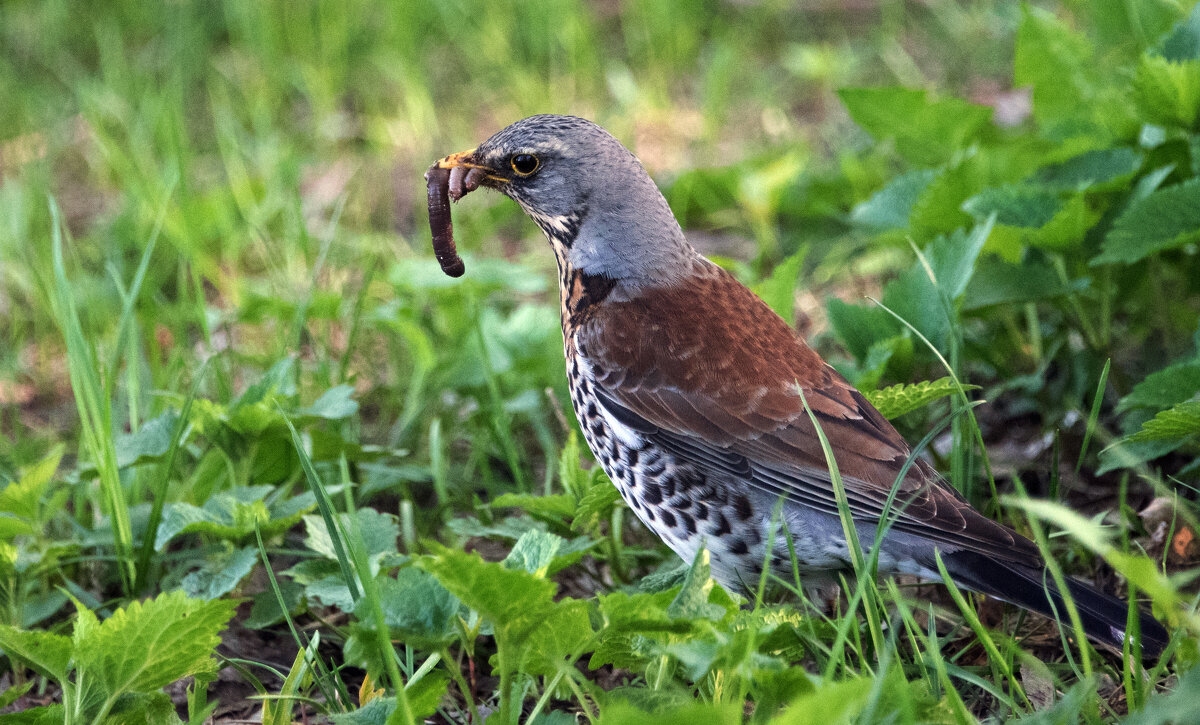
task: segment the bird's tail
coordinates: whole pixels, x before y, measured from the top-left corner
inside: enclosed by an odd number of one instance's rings
[[[971,590],[1001,599],[1064,622],[1068,621],[1067,609],[1061,595],[1052,578],[1046,570],[997,560],[979,552],[960,550],[943,556],[947,570],[955,581]],[[1068,577],[1066,584],[1080,617],[1083,629],[1089,636],[1118,648],[1122,647],[1125,639],[1129,604],[1086,583]],[[1139,635],[1143,659],[1147,661],[1156,660],[1168,644],[1170,637],[1165,628],[1147,613],[1138,609]]]

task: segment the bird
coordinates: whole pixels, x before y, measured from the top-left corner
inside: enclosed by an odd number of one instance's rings
[[[941,581],[939,557],[954,584],[1053,618],[1069,611],[1036,544],[1018,532],[981,514],[923,458],[916,458],[904,438],[878,410],[757,295],[691,245],[663,195],[635,155],[600,125],[575,116],[537,115],[513,123],[470,150],[443,157],[433,167],[449,174],[449,197],[456,200],[478,187],[493,189],[515,201],[544,234],[557,260],[562,334],[571,402],[587,445],[634,515],[686,562],[707,547],[713,577],[728,589],[745,591],[767,568],[790,581],[795,561],[806,589],[825,591],[855,564],[817,424],[827,438],[862,550],[872,548],[881,516],[889,517],[879,548],[878,572]],[[1065,579],[1086,634],[1118,650],[1125,643],[1129,604],[1081,580]],[[1139,638],[1143,659],[1158,658],[1171,639],[1161,624],[1138,608]]]

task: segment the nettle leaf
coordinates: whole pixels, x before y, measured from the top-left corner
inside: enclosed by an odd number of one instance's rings
[[[196,599],[209,600],[219,597],[233,590],[251,571],[258,560],[259,553],[257,547],[250,546],[237,549],[231,549],[205,561],[201,568],[188,573],[181,581],[180,587],[188,596]]]
[[[521,536],[502,563],[509,568],[523,570],[540,577],[544,577],[547,573],[551,564],[565,541],[562,537],[544,531],[530,530]]]
[[[165,505],[163,520],[156,534],[155,549],[161,552],[173,537],[187,533],[202,533],[229,541],[239,542],[253,535],[257,528],[266,537],[282,533],[300,521],[304,513],[315,507],[315,498],[310,491],[268,505],[263,499],[276,490],[273,486],[250,486],[236,488],[215,494],[201,507],[182,502]]]
[[[155,418],[145,422],[137,432],[130,434],[117,436],[114,443],[117,457],[117,465],[122,468],[141,463],[157,460],[166,455],[170,448],[179,416],[177,411],[170,410]]]
[[[898,87],[882,88],[845,88],[837,92],[853,120],[876,139],[895,139],[897,151],[913,164],[930,165],[944,162],[955,152],[975,140],[991,123],[992,109],[957,99],[930,100],[925,91]]]
[[[1132,264],[1158,252],[1181,246],[1200,237],[1200,179],[1191,179],[1183,183],[1159,189],[1140,199],[1132,201],[1116,220],[1103,241],[1102,253],[1092,260],[1092,265],[1119,263]]]
[[[460,601],[428,572],[412,567],[407,567],[398,571],[395,578],[385,577],[378,579],[379,593],[386,623],[395,639],[421,647],[435,649],[442,647],[455,637],[454,621],[459,611]],[[371,621],[366,599],[359,601],[355,612],[360,621]]]
[[[534,518],[554,524],[559,524],[571,518],[576,512],[577,503],[574,496],[570,494],[556,494],[540,496],[516,493],[506,493],[499,496],[492,502],[492,506],[498,508],[514,507],[522,509]]]
[[[905,328],[885,310],[874,304],[866,305],[851,304],[836,298],[830,298],[826,306],[831,327],[850,353],[861,363],[868,357],[874,345],[881,341],[893,338],[901,334]]]
[[[1200,107],[1200,60],[1171,61],[1161,57],[1147,54],[1143,56],[1137,69],[1134,81],[1135,99],[1145,119],[1152,122],[1189,128],[1195,123]]]
[[[1187,17],[1179,21],[1168,34],[1164,36],[1156,48],[1157,54],[1170,61],[1184,61],[1200,58],[1200,5],[1195,5]]]
[[[232,616],[236,602],[231,600],[200,601],[186,597],[181,591],[164,593],[151,600],[136,602],[116,611],[113,616],[97,625],[77,623],[73,643],[79,680],[93,679],[102,683],[107,695],[113,697],[121,694],[153,692],[188,675],[216,671],[212,655],[220,640],[219,634]]]
[[[40,674],[61,683],[66,681],[72,652],[72,643],[69,637],[39,630],[27,631],[4,624],[0,624],[0,650],[11,657],[18,657]]]
[[[985,257],[978,266],[963,301],[964,311],[976,310],[995,305],[1004,305],[1048,299],[1087,289],[1090,281],[1086,278],[1067,282],[1061,279],[1052,266],[1037,258],[1024,260],[1021,264],[1012,264],[993,257]]]
[[[0,489],[0,512],[28,522],[37,521],[42,499],[49,486],[65,452],[65,446],[57,445],[45,456],[34,464],[22,468],[18,480]]]
[[[363,538],[366,553],[371,560],[377,560],[381,555],[394,554],[399,550],[397,544],[400,534],[399,524],[395,516],[370,508],[360,508],[353,513]],[[303,518],[307,534],[305,542],[308,547],[328,559],[336,560],[338,556],[323,516],[306,514]],[[349,529],[351,513],[338,513],[342,528]]]
[[[595,532],[601,520],[607,519],[612,513],[615,507],[623,505],[620,493],[615,486],[610,483],[606,476],[601,476],[602,480],[590,486],[584,494],[580,497],[572,524],[572,531],[579,532]]]
[[[863,394],[871,404],[876,407],[885,418],[894,419],[944,397],[957,394],[960,386],[951,377],[944,377],[939,379],[911,384],[898,384]],[[977,385],[961,385],[963,390],[979,389]]]
[[[347,418],[358,412],[359,404],[351,397],[355,391],[352,385],[340,385],[330,389],[323,394],[310,406],[296,411],[300,415],[333,420]]]
[[[1061,208],[1062,203],[1056,194],[1034,187],[1018,184],[999,187],[989,187],[963,202],[963,210],[980,220],[986,219],[990,215],[995,214],[997,223],[1010,226],[1036,228],[1047,224]]]
[[[1090,103],[1095,92],[1094,50],[1085,35],[1068,27],[1065,22],[1044,11],[1024,6],[1021,25],[1018,30],[1014,62],[1014,86],[1033,86],[1033,114],[1040,123],[1052,123],[1077,116],[1082,108]]]
[[[795,292],[800,274],[808,249],[804,246],[775,267],[770,276],[753,287],[754,291],[777,313],[787,321],[790,326],[795,323]]]
[[[938,174],[936,169],[924,169],[907,172],[896,177],[867,200],[856,205],[851,213],[851,221],[861,225],[881,230],[900,229],[907,228],[913,208],[924,191]]]
[[[504,659],[514,671],[519,669],[531,674],[549,674],[557,671],[563,658],[589,640],[592,634],[586,602],[569,598],[553,601],[558,585],[523,571],[510,569],[501,564],[485,562],[477,555],[455,550],[442,550],[437,556],[418,559],[418,565],[435,576],[450,592],[492,624],[499,647],[509,653]]]
[[[1135,408],[1148,408],[1159,410],[1170,407],[1188,400],[1200,393],[1200,360],[1191,360],[1183,362],[1176,363],[1149,375],[1135,386],[1129,394],[1123,397],[1118,405],[1118,410],[1123,411]]]
[[[1159,412],[1153,419],[1145,422],[1140,431],[1129,437],[1130,442],[1165,441],[1186,441],[1200,434],[1200,399],[1179,404],[1167,410]]]
[[[714,586],[711,576],[711,556],[707,548],[701,548],[697,553],[685,576],[682,587],[667,609],[668,616],[678,619],[709,619],[715,621],[722,619],[727,613],[726,608],[710,602]]]
[[[1044,188],[1059,191],[1082,191],[1091,187],[1124,185],[1139,170],[1144,159],[1143,155],[1129,147],[1120,147],[1092,150],[1059,163],[1044,166],[1028,178],[1028,182]]]

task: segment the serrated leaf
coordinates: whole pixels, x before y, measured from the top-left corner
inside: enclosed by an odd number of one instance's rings
[[[21,658],[40,674],[60,682],[66,681],[72,651],[72,643],[69,637],[38,630],[29,631],[20,629],[4,624],[0,624],[0,648],[5,654]]]
[[[1157,54],[1170,61],[1184,61],[1200,58],[1200,5],[1195,5],[1187,16],[1176,24],[1169,33],[1164,36],[1156,48]]]
[[[514,670],[520,669],[531,674],[549,674],[557,671],[563,657],[571,653],[592,635],[585,602],[567,598],[557,601],[553,600],[557,587],[554,583],[523,571],[509,569],[501,564],[485,562],[477,555],[453,550],[444,550],[436,556],[418,560],[418,565],[433,574],[450,592],[492,624],[499,647],[510,653],[506,660]]]
[[[551,533],[537,530],[530,530],[521,536],[503,561],[504,566],[514,569],[520,569],[540,577],[546,576],[550,566],[565,542],[563,538]]]
[[[1135,97],[1145,120],[1166,125],[1191,128],[1195,122],[1200,108],[1200,60],[1172,61],[1153,55],[1144,55],[1137,69],[1134,81]]]
[[[885,418],[894,419],[944,397],[957,394],[959,387],[951,377],[944,377],[939,379],[911,384],[898,384],[863,394],[868,400]],[[962,385],[965,390],[979,389],[974,385]]]
[[[1191,360],[1173,364],[1149,375],[1135,386],[1129,394],[1122,398],[1117,409],[1123,411],[1135,408],[1149,408],[1160,410],[1187,401],[1200,392],[1200,360]]]
[[[351,397],[355,391],[352,385],[339,385],[328,390],[324,393],[310,406],[297,411],[298,415],[315,417],[333,420],[342,419],[352,416],[358,411],[359,404]]]
[[[1181,246],[1200,237],[1200,179],[1191,179],[1183,183],[1159,189],[1138,200],[1132,201],[1116,220],[1104,240],[1101,254],[1091,261],[1093,265],[1117,263],[1132,264],[1158,252]]]
[[[48,454],[35,463],[21,469],[19,479],[0,490],[0,512],[11,514],[15,518],[30,522],[37,520],[42,498],[49,486],[65,451],[65,446],[57,445]],[[29,531],[27,526],[24,531]]]
[[[616,702],[604,709],[597,725],[644,725],[650,721],[658,725],[737,725],[741,723],[743,706],[739,703],[722,703],[718,704],[694,701],[688,701],[657,712],[650,712],[638,708],[628,702]]]
[[[118,467],[122,468],[137,464],[155,460],[165,455],[169,450],[179,418],[178,412],[170,410],[155,418],[145,422],[137,432],[117,436],[114,442]]]
[[[707,548],[701,548],[697,552],[685,576],[682,587],[667,609],[668,615],[676,619],[702,619],[719,620],[726,614],[725,609],[709,602],[710,596],[713,589],[713,581],[711,577],[711,556]]]
[[[1132,148],[1121,146],[1113,148],[1092,150],[1061,162],[1042,167],[1029,178],[1028,182],[1048,189],[1062,191],[1080,191],[1096,186],[1123,183],[1133,176],[1141,166],[1144,157]]]
[[[872,691],[873,679],[868,678],[837,682],[825,682],[794,700],[782,713],[771,721],[772,725],[823,725],[834,722],[850,722],[865,706]]]
[[[204,602],[186,597],[181,591],[161,594],[153,600],[131,603],[97,626],[90,625],[80,626],[85,618],[78,619],[73,643],[79,678],[94,679],[102,683],[107,696],[153,692],[183,677],[216,669],[212,655],[220,640],[219,635],[232,615],[236,602],[229,600]]]
[[[855,206],[851,214],[851,221],[861,225],[882,230],[908,228],[911,213],[918,199],[939,172],[933,169],[921,169],[899,175],[865,201]]]
[[[885,310],[876,305],[859,305],[848,303],[836,298],[830,298],[827,303],[827,311],[831,327],[848,350],[860,363],[865,360],[876,343],[895,337],[903,331],[901,324]]]
[[[990,108],[957,99],[930,99],[925,91],[896,87],[881,88],[848,88],[839,90],[838,94],[853,120],[876,139],[895,139],[897,151],[913,164],[930,165],[941,163],[976,138],[990,123],[992,112]]]
[[[1019,303],[1051,298],[1086,289],[1089,283],[1086,279],[1064,283],[1052,267],[1035,259],[1027,260],[1020,264],[1012,264],[993,258],[986,258],[979,263],[963,302],[963,309],[969,311],[996,305]]]
[[[421,647],[435,649],[445,645],[455,636],[454,619],[459,613],[460,601],[427,572],[413,567],[400,569],[395,578],[386,577],[378,579],[380,601],[385,617],[385,621],[393,636],[401,641]],[[364,599],[358,603],[356,613],[360,620],[369,621],[369,609],[371,605]]]
[[[365,551],[369,558],[376,559],[379,555],[397,552],[400,533],[397,517],[369,508],[356,509],[353,515],[362,534]],[[338,559],[337,552],[323,518],[317,515],[307,515],[303,517],[306,529],[305,545],[328,559]],[[339,517],[343,528],[348,528],[351,514],[341,513]]]
[[[206,560],[201,568],[188,573],[180,582],[181,589],[191,598],[209,600],[219,597],[233,590],[251,571],[258,560],[259,553],[257,547],[249,546],[238,549],[231,549]]]
[[[579,500],[572,523],[572,531],[580,532],[593,530],[598,525],[600,520],[607,518],[612,512],[615,507],[621,505],[621,500],[620,492],[609,481],[605,480],[592,485]]]
[[[1061,208],[1062,203],[1056,194],[1036,188],[1019,184],[1014,184],[1001,187],[989,187],[969,198],[963,204],[963,210],[980,220],[985,219],[995,213],[997,223],[1010,226],[1039,228],[1049,222]]]
[[[1094,92],[1093,49],[1086,36],[1068,27],[1065,22],[1042,10],[1025,7],[1018,32],[1014,62],[1014,86],[1033,86],[1033,114],[1041,123],[1051,123],[1075,116],[1091,102]]]
[[[214,494],[201,508],[185,502],[167,504],[164,508],[164,517],[156,534],[155,549],[161,552],[173,537],[186,533],[202,533],[238,543],[254,534],[257,528],[264,537],[273,536],[290,528],[300,521],[305,512],[315,508],[315,498],[310,491],[269,504],[263,500],[276,490],[274,486],[244,486]]]
[[[510,507],[521,508],[535,518],[554,523],[558,523],[570,518],[576,512],[576,502],[574,496],[567,494],[556,494],[541,496],[537,496],[529,494],[505,493],[493,499],[492,506],[498,508],[505,508]]]
[[[1151,420],[1145,422],[1139,431],[1127,439],[1133,443],[1155,441],[1185,441],[1200,434],[1200,399],[1186,402],[1160,412]]]
[[[803,247],[775,267],[770,276],[757,284],[753,289],[771,308],[791,325],[795,322],[795,292],[800,273],[807,253],[807,247]]]

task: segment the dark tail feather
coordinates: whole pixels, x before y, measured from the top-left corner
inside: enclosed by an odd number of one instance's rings
[[[1056,616],[1069,627],[1067,609],[1051,576],[1043,570],[997,560],[977,552],[961,550],[942,557],[947,569],[956,582],[971,590],[1001,599],[1052,618]],[[1068,578],[1067,585],[1080,617],[1083,628],[1089,636],[1120,649],[1123,645],[1129,605],[1124,601],[1083,582]],[[1170,636],[1162,625],[1140,608],[1138,614],[1143,660],[1150,661],[1156,660],[1169,643]]]

